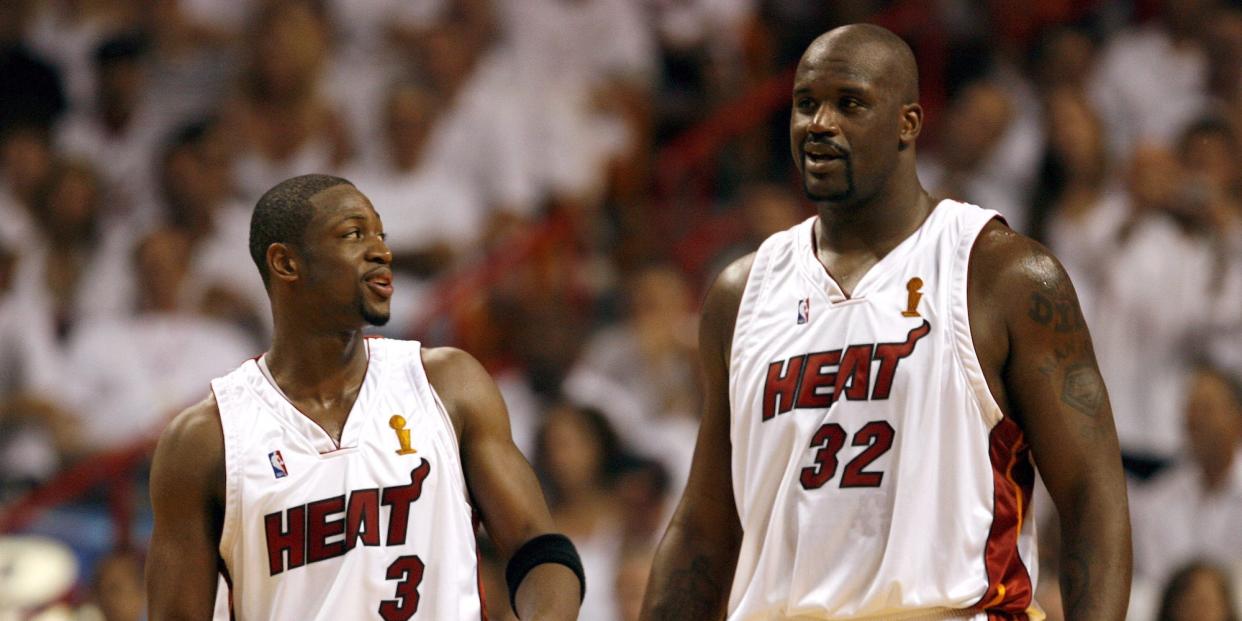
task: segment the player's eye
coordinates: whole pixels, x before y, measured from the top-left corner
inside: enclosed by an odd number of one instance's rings
[[[362,237],[361,230],[357,228],[353,228],[348,231],[343,237],[349,239],[357,239]]]
[[[858,100],[851,97],[847,97],[842,100],[840,105],[842,109],[847,110],[853,110],[858,109],[862,107],[862,103]]]
[[[809,98],[803,97],[796,100],[796,105],[800,110],[805,111],[813,111],[815,107],[815,101]]]

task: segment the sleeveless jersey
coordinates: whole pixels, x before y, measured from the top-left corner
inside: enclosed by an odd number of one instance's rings
[[[990,393],[972,342],[967,312],[967,269],[974,240],[996,212],[948,200],[939,203],[920,228],[869,269],[848,298],[814,255],[814,217],[767,240],[758,251],[744,291],[733,336],[729,380],[733,490],[744,533],[729,601],[729,619],[1043,618],[1032,604],[1036,551],[1028,504],[1034,475],[1026,442],[1018,426],[1003,414]]]
[[[318,425],[296,410],[255,359],[211,383],[223,426],[226,454],[226,507],[219,549],[227,570],[235,618],[245,620],[288,619],[311,620],[362,619],[479,619],[482,615],[473,519],[453,425],[425,375],[418,342],[367,338],[368,366],[360,391],[344,425],[339,445]]]

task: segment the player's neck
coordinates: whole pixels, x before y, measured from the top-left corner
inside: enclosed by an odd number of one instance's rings
[[[367,353],[362,330],[331,334],[292,334],[287,331],[277,330],[266,358],[267,365],[278,385],[293,399],[306,398],[329,399],[356,388],[361,382],[367,368]]]
[[[884,193],[880,193],[861,203],[843,204],[820,203],[817,207],[819,218],[815,233],[817,247],[820,252],[839,255],[866,254],[883,256],[920,227],[934,206],[932,200],[917,181]]]

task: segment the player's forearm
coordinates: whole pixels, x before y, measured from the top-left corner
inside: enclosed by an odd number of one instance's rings
[[[720,619],[724,617],[728,594],[736,561],[736,546],[723,541],[715,541],[701,534],[675,524],[670,527],[657,552],[647,589],[640,619],[644,621],[656,621],[694,619]]]
[[[1131,580],[1131,538],[1124,486],[1114,490],[1097,484],[1094,489],[1085,484],[1072,502],[1073,511],[1061,511],[1062,543],[1060,553],[1061,574],[1060,581],[1066,620],[1124,620],[1127,610]]]
[[[568,568],[559,564],[545,563],[532,569],[522,581],[515,597],[516,609],[519,618],[525,620],[541,620],[556,621],[577,619],[582,596],[577,576]]]

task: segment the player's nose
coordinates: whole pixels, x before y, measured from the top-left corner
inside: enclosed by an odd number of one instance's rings
[[[374,237],[375,241],[369,246],[366,258],[369,261],[390,265],[393,259],[391,251],[382,237],[378,235]]]
[[[812,116],[808,128],[811,133],[820,134],[827,134],[834,135],[840,132],[839,125],[839,121],[833,107],[825,103],[821,103]]]

